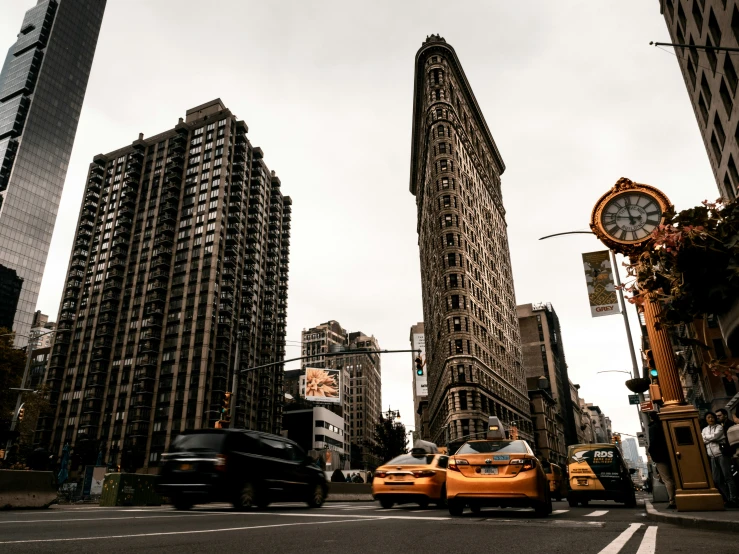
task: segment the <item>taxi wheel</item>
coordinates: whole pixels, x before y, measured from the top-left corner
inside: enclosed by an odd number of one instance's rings
[[[472,513],[476,515],[480,514],[481,510],[481,508],[479,505],[475,504],[470,504],[470,506],[469,506]]]
[[[448,503],[448,510],[451,516],[460,516],[463,514],[465,505],[461,502],[456,500],[449,500]]]
[[[568,505],[571,507],[577,507],[578,503],[577,501],[571,498],[567,498]]]
[[[543,503],[538,503],[533,506],[535,514],[535,517],[544,517],[548,516],[551,512],[551,502],[541,502]]]
[[[437,507],[441,508],[446,507],[447,502],[446,499],[446,490],[445,485],[444,485],[441,490],[440,497],[438,501],[436,503]]]
[[[381,507],[385,509],[389,509],[393,507],[394,503],[392,500],[386,498],[382,498],[381,500],[380,498],[380,503]]]
[[[423,499],[419,500],[418,504],[421,509],[425,509],[428,508],[429,504],[430,503],[428,498]]]

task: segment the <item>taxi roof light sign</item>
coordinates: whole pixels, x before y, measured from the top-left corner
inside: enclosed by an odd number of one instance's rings
[[[504,428],[498,417],[490,416],[488,422],[487,439],[505,440],[506,436]]]

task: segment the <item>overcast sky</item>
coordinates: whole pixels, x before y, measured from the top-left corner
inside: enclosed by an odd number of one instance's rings
[[[172,128],[189,108],[218,97],[248,125],[251,144],[263,147],[267,164],[276,171],[293,203],[287,338],[288,358],[299,353],[300,330],[334,318],[346,328],[376,335],[382,348],[408,348],[410,325],[423,320],[414,198],[409,191],[414,55],[427,35],[439,32],[455,49],[508,169],[502,177],[517,303],[551,302],[559,315],[570,375],[587,401],[597,404],[611,417],[615,431],[634,434],[638,429],[636,410],[628,405],[624,374],[596,374],[597,370],[631,370],[622,317],[591,318],[580,254],[603,248],[597,240],[582,234],[539,242],[541,236],[561,231],[586,230],[592,205],[621,176],[662,188],[679,210],[719,196],[675,56],[647,44],[669,39],[657,0],[462,1],[355,1],[147,0],[109,0],[103,24],[37,307],[56,320],[88,166],[94,156],[130,144],[142,131],[146,137]],[[405,424],[413,424],[411,354],[383,356],[383,408],[400,409]],[[16,39],[24,12],[36,3],[32,0],[2,0],[0,44],[4,49]]]

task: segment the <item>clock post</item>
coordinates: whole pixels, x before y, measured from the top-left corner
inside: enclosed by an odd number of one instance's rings
[[[671,460],[671,466],[676,488],[675,497],[678,511],[695,511],[724,510],[723,499],[712,481],[711,470],[699,425],[698,411],[686,402],[668,332],[659,322],[662,316],[662,304],[654,294],[649,294],[643,308],[647,332],[659,378],[663,403],[660,416]],[[622,177],[608,192],[599,199],[592,211],[590,225],[593,232],[610,249],[627,256],[635,256],[650,247],[653,233],[664,220],[664,214],[672,207],[666,195],[654,187],[633,182]]]

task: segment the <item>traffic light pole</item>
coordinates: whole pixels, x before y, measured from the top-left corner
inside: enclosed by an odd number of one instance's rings
[[[284,364],[295,361],[299,361],[309,359],[320,357],[331,357],[352,355],[359,354],[378,354],[401,353],[406,353],[410,352],[415,353],[419,353],[422,351],[417,349],[399,350],[371,350],[353,349],[339,352],[324,353],[298,357],[280,361],[272,362],[236,371],[237,374],[247,373],[246,372]]]

